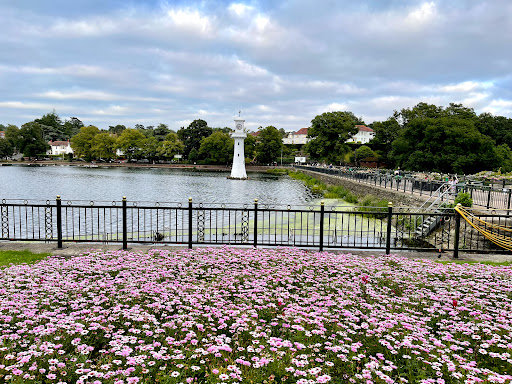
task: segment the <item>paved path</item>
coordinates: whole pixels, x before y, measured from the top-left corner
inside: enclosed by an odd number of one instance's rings
[[[55,243],[15,242],[9,242],[5,241],[0,243],[0,250],[29,250],[35,253],[50,253],[54,255],[58,255],[71,257],[96,250],[109,251],[118,251],[123,249],[119,244],[114,245],[83,243],[64,244],[63,249],[58,249]],[[390,253],[413,259],[450,260],[454,260],[451,252],[440,253],[432,252],[404,251],[392,251]],[[512,254],[476,254],[459,252],[459,260],[476,261],[512,262]],[[146,252],[152,249],[163,249],[172,251],[185,248],[185,247],[173,245],[134,245],[129,248],[130,251],[139,252]],[[384,254],[384,250],[374,250],[334,249],[325,251],[340,253],[349,253],[367,257]]]

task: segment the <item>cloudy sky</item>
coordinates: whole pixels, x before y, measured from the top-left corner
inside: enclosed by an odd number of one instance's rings
[[[20,125],[55,110],[61,118],[78,117],[86,124],[105,129],[110,125],[123,124],[127,126],[167,124],[173,129],[188,125],[194,119],[205,119],[211,127],[232,126],[234,117],[240,109],[249,129],[271,125],[289,130],[307,127],[315,116],[326,111],[351,111],[368,123],[386,119],[396,110],[425,102],[446,106],[451,102],[461,103],[477,111],[512,117],[512,0],[447,0],[427,1],[405,0],[268,0],[240,2],[221,1],[95,0],[0,0],[0,123]]]

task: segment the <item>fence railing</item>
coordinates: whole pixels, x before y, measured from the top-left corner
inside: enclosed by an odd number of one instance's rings
[[[363,169],[350,170],[334,167],[330,168],[322,167],[295,165],[295,168],[317,172],[385,188],[412,194],[417,193],[421,195],[431,196],[436,191],[445,183],[444,181],[430,180],[422,180],[406,176],[397,176],[386,173],[382,173],[377,170]],[[470,194],[474,204],[489,209],[494,209],[507,210],[511,209],[512,197],[512,188],[494,188],[489,186],[475,185],[468,182],[459,182],[454,188],[454,195],[446,197],[446,201],[452,201],[457,193],[462,191]]]
[[[378,207],[372,208],[364,207],[364,211],[352,207],[320,204],[304,207],[279,207],[260,204],[255,200],[253,204],[240,205],[224,204],[194,204],[190,198],[188,204],[135,202],[125,200],[107,203],[63,201],[58,196],[56,200],[33,204],[26,201],[2,200],[0,204],[1,232],[0,241],[17,241],[55,242],[58,248],[62,248],[64,243],[120,243],[125,250],[130,243],[173,244],[190,247],[200,245],[287,246],[320,249],[381,249],[390,254],[391,250],[420,250],[453,251],[456,258],[459,251],[473,252],[500,251],[495,246],[480,235],[452,209],[441,211],[420,211],[410,208]],[[491,225],[509,226],[510,218],[506,215],[476,214]]]

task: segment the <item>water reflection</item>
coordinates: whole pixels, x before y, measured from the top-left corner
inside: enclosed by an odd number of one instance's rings
[[[154,168],[145,169],[135,168],[93,168],[60,166],[38,167],[13,166],[11,167],[0,167],[0,180],[2,184],[0,199],[53,200],[56,195],[61,195],[63,200],[80,200],[105,201],[120,200],[123,195],[129,200],[134,201],[187,202],[190,196],[195,202],[252,204],[255,198],[259,199],[260,203],[274,205],[279,204],[306,204],[315,198],[301,182],[289,178],[261,173],[249,173],[249,180],[228,180],[229,172],[197,172],[185,170]]]

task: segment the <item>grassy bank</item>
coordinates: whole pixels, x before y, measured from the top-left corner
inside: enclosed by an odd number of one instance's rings
[[[337,185],[329,185],[311,176],[299,171],[293,171],[285,169],[278,169],[269,170],[266,172],[278,175],[282,175],[286,174],[292,178],[303,182],[313,193],[328,199],[341,199],[348,203],[357,205],[359,211],[370,211],[374,212],[376,207],[384,212],[387,210],[388,202],[387,200],[379,199],[373,196],[369,195],[362,197],[358,197],[345,187]]]
[[[50,255],[49,253],[33,253],[27,250],[23,251],[0,251],[0,267],[7,266],[11,264],[20,264],[24,263],[31,264],[46,258],[46,257]]]

